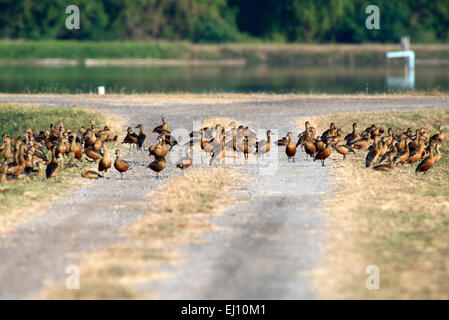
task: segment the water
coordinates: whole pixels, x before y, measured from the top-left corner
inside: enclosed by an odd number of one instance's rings
[[[274,67],[264,65],[260,66],[232,67],[196,66],[106,67],[67,66],[61,67],[35,66],[5,66],[0,66],[0,92],[15,93],[59,93],[63,92],[78,93],[96,92],[98,86],[106,86],[106,92],[125,93],[166,92],[258,92],[288,93],[292,92],[307,93],[343,93],[350,94],[363,92],[378,93],[409,89],[410,83],[404,76],[408,76],[401,65],[381,66],[350,66]],[[449,64],[440,66],[416,66],[414,89],[421,91],[439,90],[445,92],[449,92]]]

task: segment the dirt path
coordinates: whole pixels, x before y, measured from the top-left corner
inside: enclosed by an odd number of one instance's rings
[[[236,204],[223,215],[212,218],[213,222],[221,227],[220,231],[203,233],[204,244],[185,245],[181,248],[188,259],[186,264],[163,266],[176,275],[171,278],[155,282],[143,283],[141,287],[160,298],[239,298],[254,299],[284,298],[297,299],[314,297],[310,284],[309,272],[318,266],[321,258],[320,245],[325,232],[323,225],[326,215],[320,211],[320,199],[331,196],[328,180],[330,167],[323,168],[317,163],[305,160],[304,154],[298,155],[296,164],[288,164],[281,148],[276,175],[261,176],[256,167],[250,167],[244,172],[250,180],[234,196]],[[133,151],[124,153],[124,158],[132,163],[133,169],[122,182],[116,172],[111,172],[107,180],[92,182],[85,186],[75,188],[69,195],[63,197],[42,215],[18,226],[17,232],[0,238],[0,299],[23,298],[37,293],[49,282],[65,278],[66,265],[79,263],[85,253],[123,238],[119,231],[146,211],[146,207],[137,200],[164,182],[152,179],[153,174],[146,169],[149,159],[146,152]],[[150,96],[136,99],[128,96],[117,96],[112,99],[86,95],[0,95],[0,103],[32,103],[44,106],[79,106],[104,110],[124,118],[126,123],[133,124],[141,123],[148,129],[160,124],[160,115],[165,113],[171,128],[184,128],[191,130],[193,121],[215,117],[229,117],[248,124],[253,128],[278,129],[281,136],[291,129],[297,135],[298,129],[293,129],[298,118],[327,113],[376,110],[449,107],[449,98],[433,97],[389,98],[337,97],[333,98],[299,97],[279,98],[245,102],[211,103],[194,104],[191,100],[155,105]],[[179,173],[169,164],[164,175],[172,176]]]

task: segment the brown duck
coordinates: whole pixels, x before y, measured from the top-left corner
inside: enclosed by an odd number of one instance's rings
[[[104,172],[105,175],[107,171],[112,165],[112,161],[107,152],[104,147],[103,149],[103,156],[99,163],[98,167],[98,171],[101,172],[105,171]]]
[[[288,134],[288,143],[285,150],[289,162],[292,157],[293,161],[294,162],[295,162],[296,146],[293,142],[292,139],[292,134],[290,131]]]
[[[343,155],[343,160],[345,160],[347,155],[353,153],[351,154],[355,153],[355,150],[349,146],[344,143],[346,142],[342,141],[340,141],[335,145],[335,149],[338,153]]]
[[[424,143],[421,137],[418,138],[418,143],[417,147],[415,147],[413,152],[411,153],[406,161],[406,163],[413,165],[413,164],[417,162],[421,159],[422,155],[425,151],[425,148]]]
[[[139,134],[137,136],[137,145],[138,149],[142,149],[142,147],[144,147],[147,137],[146,136],[143,132],[143,125],[141,124],[140,123],[137,127],[136,125],[136,129],[139,129]]]
[[[93,150],[92,147],[89,147],[85,149],[85,153],[88,158],[93,160],[90,160],[90,162],[97,162],[97,160],[100,160],[103,156],[103,154],[99,151]]]
[[[326,165],[324,163],[324,161],[331,155],[332,149],[332,144],[331,140],[328,139],[326,145],[326,147],[321,151],[316,154],[314,158],[314,161],[319,160],[321,160],[322,166]]]
[[[370,167],[373,163],[376,163],[379,158],[380,151],[382,142],[380,140],[379,142],[378,136],[374,136],[373,148],[367,153],[365,164],[366,164],[366,168]]]
[[[190,146],[186,148],[186,156],[180,159],[177,164],[176,167],[181,169],[182,170],[189,168],[192,164],[192,149]]]
[[[367,147],[370,141],[370,136],[368,133],[364,133],[366,134],[360,139],[354,141],[349,145],[353,148],[359,150],[363,149]]]
[[[161,172],[166,166],[166,162],[165,158],[155,158],[155,160],[149,164],[148,168],[149,168],[157,173],[156,177],[158,180],[159,176],[159,172]]]
[[[133,132],[132,131],[131,127],[128,127],[127,130],[127,134],[122,142],[122,144],[129,144],[130,146],[130,150],[133,145],[137,145],[138,140],[138,136]]]
[[[430,155],[420,162],[415,171],[416,173],[420,172],[424,172],[425,173],[436,163],[437,163],[441,156],[439,149],[440,144],[439,143],[435,143]]]
[[[81,175],[83,178],[90,179],[94,179],[103,178],[103,174],[102,176],[99,172],[92,170],[91,171],[87,165],[85,165],[84,167],[83,165],[83,170],[81,171]]]
[[[357,123],[353,123],[352,128],[353,126],[353,128],[352,132],[345,136],[344,139],[345,140],[347,145],[349,145],[354,141],[360,139],[360,135],[357,132]]]
[[[123,175],[122,174],[130,169],[130,167],[129,163],[124,160],[121,160],[120,157],[120,151],[118,148],[116,151],[116,158],[114,164],[115,169],[120,172],[121,178],[122,179],[123,179]]]
[[[405,149],[400,152],[397,153],[394,159],[394,163],[397,164],[404,164],[408,158],[410,154],[409,149],[408,142],[410,139],[411,138],[406,138],[405,140],[404,138],[405,144]]]
[[[317,150],[315,141],[311,139],[306,139],[304,142],[304,150],[306,153],[308,157],[309,155],[312,159],[313,158]]]
[[[165,117],[162,117],[162,123],[163,121],[162,125],[160,125],[156,127],[153,129],[153,133],[157,133],[160,134],[164,131],[167,131],[168,129],[168,125],[167,125]]]
[[[59,171],[59,167],[55,154],[56,150],[56,146],[53,146],[51,150],[50,158],[50,162],[47,164],[46,171],[46,179],[55,178],[55,181]]]
[[[389,153],[388,158],[389,159],[388,164],[380,164],[373,167],[373,169],[377,171],[390,172],[394,170],[395,166],[393,159],[394,159],[394,155],[393,153]]]
[[[271,148],[271,130],[268,130],[266,134],[267,134],[267,140],[262,140],[257,142],[256,145],[256,153],[258,156],[269,152]]]

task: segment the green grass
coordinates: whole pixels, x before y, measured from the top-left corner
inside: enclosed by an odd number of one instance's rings
[[[4,40],[0,42],[0,59],[7,60],[22,60],[52,58],[59,58],[80,60],[87,58],[185,58],[189,58],[192,50],[190,44],[186,42],[172,42],[162,41],[140,42],[113,41],[111,42],[99,42],[59,41],[6,41]]]
[[[97,41],[99,42],[64,40],[22,41],[0,40],[0,60],[19,60],[50,59],[54,58],[65,59],[83,60],[87,58],[108,59],[133,58],[180,59],[218,59],[245,58],[248,64],[266,63],[272,65],[290,64],[298,65],[322,64],[327,65],[344,64],[385,64],[385,52],[389,50],[400,50],[398,44],[376,45],[334,45],[259,43],[235,43],[211,45],[202,45],[194,44],[184,41],[165,41],[161,40],[147,41]],[[420,59],[449,59],[449,46],[445,45],[437,46],[415,45],[413,47]]]
[[[67,190],[69,186],[80,182],[80,175],[78,169],[68,169],[66,170],[60,170],[58,178],[48,180],[33,175],[24,178],[14,184],[0,185],[0,230],[5,228],[9,225],[22,221],[32,214],[34,214],[38,207],[46,203],[54,197],[61,194]],[[43,129],[47,129],[50,123],[55,123],[60,120],[64,123],[65,128],[71,128],[76,131],[81,125],[88,126],[91,119],[96,121],[97,125],[103,126],[105,122],[102,116],[96,112],[90,112],[74,108],[59,108],[45,109],[32,107],[22,106],[0,105],[0,134],[7,133],[10,137],[15,138],[19,136],[26,128],[31,127],[36,134]]]
[[[45,109],[26,106],[6,105],[0,105],[0,134],[7,133],[10,137],[15,138],[25,131],[29,127],[33,129],[36,135],[41,130],[49,129],[50,122],[56,124],[59,120],[63,121],[65,128],[72,128],[76,129],[82,126],[89,126],[89,121],[93,120],[100,126],[105,123],[102,117],[99,113],[93,112],[89,112],[76,108],[61,108],[63,107]]]

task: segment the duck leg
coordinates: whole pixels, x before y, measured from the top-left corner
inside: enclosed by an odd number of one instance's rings
[[[320,161],[322,162],[322,166],[325,166],[324,161],[325,160]]]

